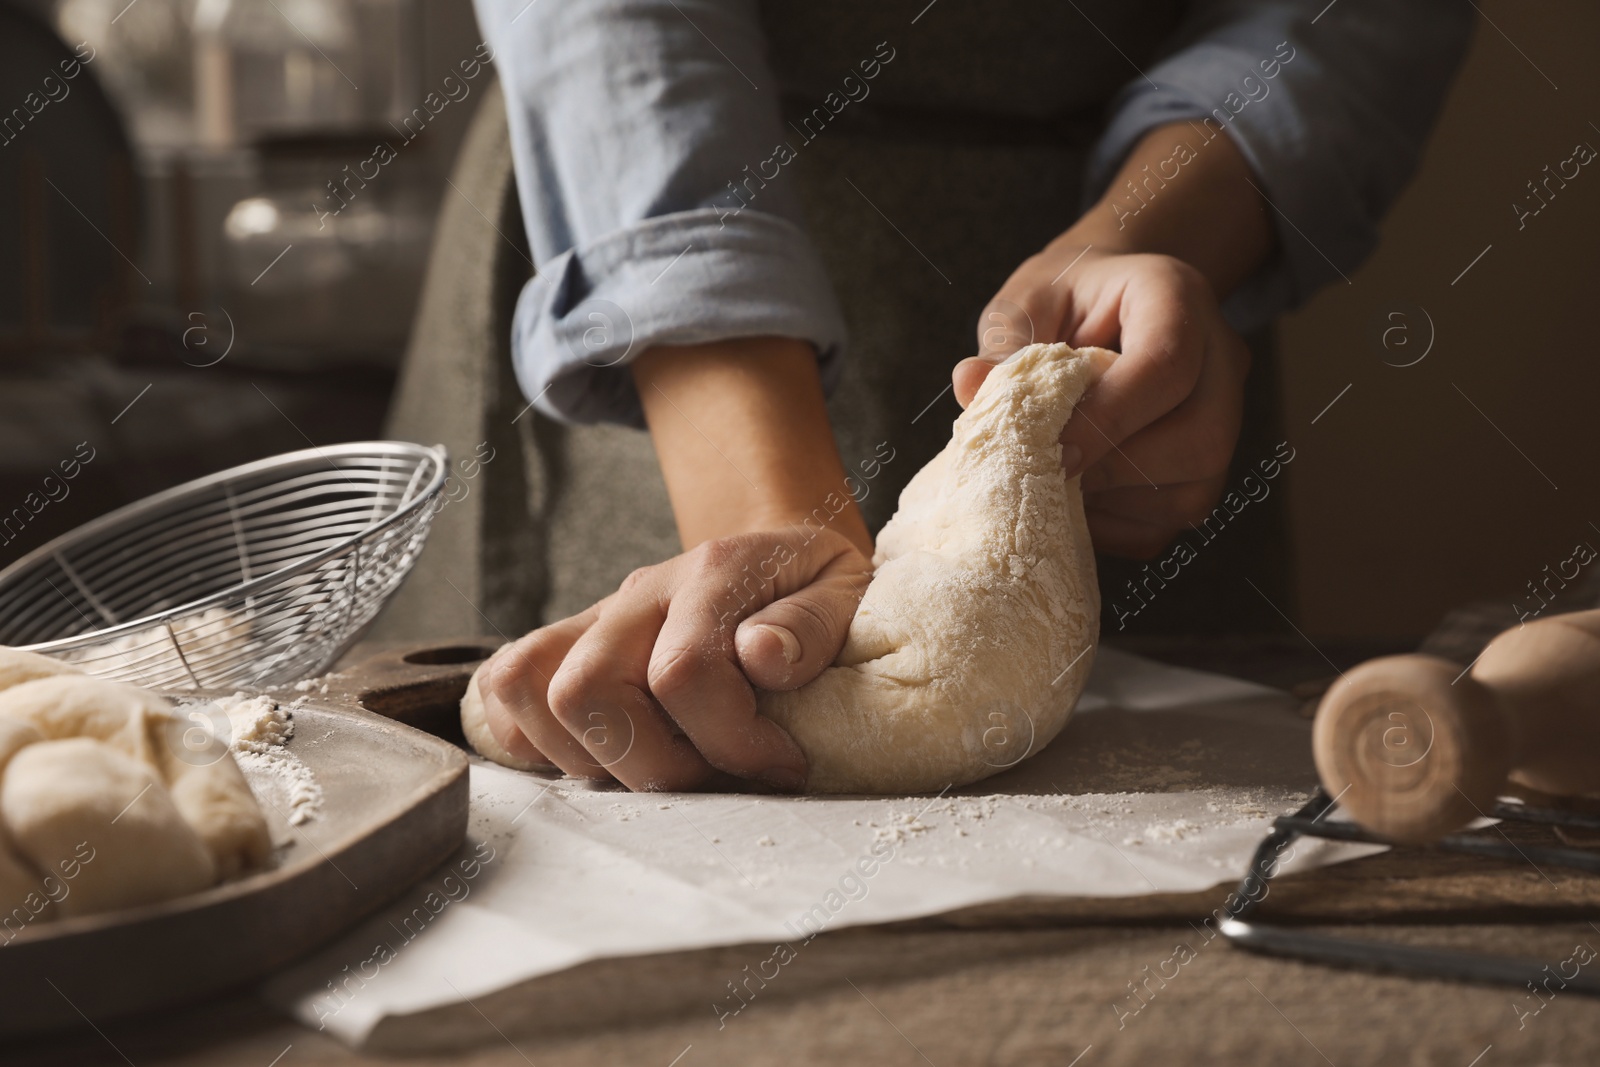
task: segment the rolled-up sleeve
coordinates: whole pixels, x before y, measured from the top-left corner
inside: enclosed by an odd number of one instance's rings
[[[1103,193],[1133,146],[1153,127],[1188,120],[1202,139],[1220,129],[1233,139],[1256,173],[1262,193],[1271,201],[1279,248],[1274,258],[1223,302],[1226,315],[1240,329],[1252,329],[1305,300],[1322,285],[1349,274],[1376,246],[1379,222],[1418,165],[1423,143],[1471,37],[1473,8],[1459,0],[1407,0],[1395,3],[1313,0],[1206,0],[1195,4],[1166,58],[1131,81],[1113,102],[1111,122],[1091,156],[1085,190],[1089,203]]]
[[[831,388],[842,370],[843,318],[821,260],[804,231],[782,130],[777,83],[767,64],[757,8],[751,0],[475,0],[479,21],[492,47],[505,91],[519,196],[536,271],[516,304],[512,344],[519,383],[540,411],[562,421],[644,423],[628,362],[653,345],[701,343],[746,336],[780,336],[807,341],[817,350],[825,389]]]

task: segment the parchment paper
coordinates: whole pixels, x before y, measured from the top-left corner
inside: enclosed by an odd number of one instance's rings
[[[266,984],[265,995],[306,1024],[360,1046],[383,1020],[474,998],[587,961],[740,943],[799,944],[818,931],[915,918],[1023,896],[1119,896],[1198,891],[1239,879],[1272,817],[1303,805],[1315,785],[1307,724],[1287,694],[1240,680],[1170,667],[1102,647],[1087,690],[1066,730],[1040,754],[975,786],[932,797],[858,798],[632,793],[521,773],[474,761],[470,841],[457,858],[357,930]],[[1370,853],[1374,847],[1298,842],[1285,870],[1303,869]]]

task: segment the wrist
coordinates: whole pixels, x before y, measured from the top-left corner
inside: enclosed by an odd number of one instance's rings
[[[871,540],[847,484],[827,414],[813,350],[805,342],[780,338],[742,338],[699,345],[659,346],[642,354],[631,367],[670,496],[684,549],[717,537],[776,529],[804,522],[823,523],[871,555]]]
[[[1154,128],[1137,143],[1101,198],[1052,245],[1073,255],[1085,247],[1100,255],[1158,254],[1180,259],[1200,271],[1220,300],[1258,269],[1272,254],[1276,241],[1270,210],[1247,160],[1229,136],[1189,123],[1174,123]]]

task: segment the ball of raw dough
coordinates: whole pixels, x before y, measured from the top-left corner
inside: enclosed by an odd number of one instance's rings
[[[12,757],[25,746],[44,739],[44,735],[30,722],[0,716],[0,773],[2,773]]]
[[[171,748],[163,749],[163,765],[173,803],[210,850],[219,879],[229,879],[249,869],[265,865],[271,854],[271,841],[266,821],[245,777],[220,739],[214,743],[218,749],[212,762],[189,763],[192,753],[179,757],[172,755]]]
[[[76,672],[34,679],[0,691],[0,717],[30,723],[48,740],[87,737],[102,741],[158,770],[156,747],[160,742],[161,728],[170,717],[169,704],[158,695],[131,685],[107,681]]]
[[[0,784],[0,812],[19,853],[40,870],[54,870],[61,861],[90,852],[57,905],[62,916],[82,915],[155,902],[198,891],[216,882],[216,867],[205,844],[185,820],[151,766],[107,743],[86,736],[31,744],[13,757]]]
[[[47,739],[86,737],[102,741],[144,764],[159,777],[172,803],[209,850],[217,877],[227,878],[266,862],[271,848],[268,826],[247,781],[227,750],[227,742],[210,734],[205,723],[176,718],[167,699],[138,687],[77,674],[36,679],[0,692],[0,720],[28,722]]]
[[[40,678],[64,674],[80,674],[75,667],[54,658],[5,646],[0,646],[0,690]]]
[[[34,921],[45,921],[53,916],[50,898],[42,892],[42,876],[18,855],[0,818],[0,945],[7,943]],[[0,775],[22,747],[43,740],[43,736],[31,723],[0,717]]]
[[[1078,480],[1063,478],[1059,435],[1095,373],[1116,358],[1113,352],[1054,344],[1028,346],[991,371],[970,406],[956,419],[948,446],[913,477],[901,495],[897,512],[878,536],[874,573],[835,664],[797,691],[758,693],[758,710],[792,735],[809,760],[808,791],[857,793],[920,792],[969,783],[1011,767],[1047,744],[1066,724],[1087,679],[1098,634],[1100,595]]]

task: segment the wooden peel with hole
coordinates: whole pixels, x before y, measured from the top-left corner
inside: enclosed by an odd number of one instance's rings
[[[1421,654],[1379,658],[1353,669],[1331,687],[1318,706],[1313,735],[1314,758],[1324,788],[1365,828],[1401,843],[1426,843],[1458,830],[1489,811],[1510,782],[1556,796],[1600,795],[1600,609],[1545,618],[1501,633],[1468,671],[1448,660]]]

